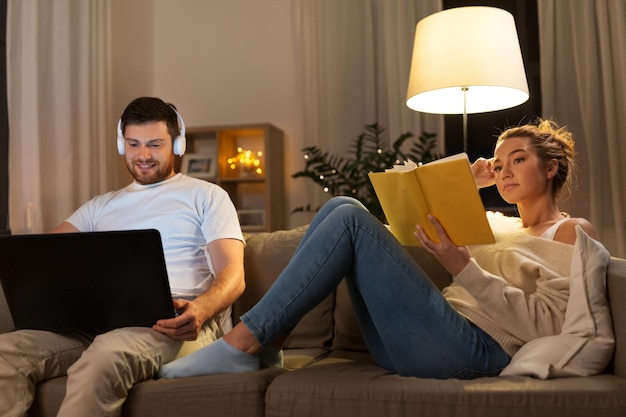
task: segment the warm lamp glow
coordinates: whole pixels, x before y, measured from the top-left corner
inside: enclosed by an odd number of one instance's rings
[[[529,92],[514,20],[510,13],[499,8],[474,6],[450,9],[431,15],[417,22],[406,104],[410,108],[420,112],[444,114],[471,114],[499,110],[519,105],[528,100]]]

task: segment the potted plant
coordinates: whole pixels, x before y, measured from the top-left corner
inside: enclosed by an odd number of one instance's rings
[[[383,171],[408,159],[418,163],[426,163],[441,157],[436,151],[436,134],[425,132],[415,139],[413,134],[408,132],[401,135],[389,145],[384,137],[385,129],[377,123],[364,126],[364,131],[355,138],[346,157],[330,154],[321,150],[316,146],[303,148],[305,163],[304,169],[293,174],[293,178],[308,178],[321,186],[324,191],[334,196],[344,195],[353,197],[362,202],[371,213],[382,221],[385,221],[384,214],[368,177],[369,172]],[[306,207],[298,207],[292,212],[312,211],[308,204]],[[407,142],[412,138],[414,142]]]

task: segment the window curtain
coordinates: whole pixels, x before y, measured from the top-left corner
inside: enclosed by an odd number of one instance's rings
[[[109,108],[108,76],[109,60],[108,40],[109,32],[109,2],[94,0],[24,0],[8,2],[7,29],[7,57],[9,124],[10,128],[9,155],[9,209],[11,230],[15,233],[45,232],[59,223],[83,202],[94,195],[109,189],[108,184],[114,181],[112,170],[106,170],[116,162],[110,139],[114,133],[104,126]]]
[[[403,133],[411,132],[418,136],[422,131],[435,132],[443,144],[443,116],[422,114],[409,110],[405,104],[415,28],[419,20],[442,9],[442,0],[296,0],[294,11],[294,25],[297,71],[303,130],[302,135],[305,146],[316,146],[333,154],[344,155],[349,151],[349,144],[362,132],[365,125],[377,122],[387,129],[388,140],[394,140]],[[323,201],[323,193],[301,191],[308,202],[316,195]]]
[[[442,10],[442,0],[377,0],[375,9],[376,31],[377,39],[376,43],[377,69],[377,119],[388,129],[390,137],[394,139],[406,132],[412,132],[417,136],[424,131],[437,133],[439,148],[439,152],[444,153],[444,116],[414,112],[405,105],[416,25],[418,21],[432,14]]]
[[[626,217],[626,114],[626,3],[621,0],[580,0],[576,1],[538,0],[541,60],[542,102],[544,117],[552,117],[562,124],[568,125],[575,135],[579,166],[577,178],[578,187],[566,207],[572,215],[586,217],[596,226],[603,242],[614,256],[626,257],[625,221]]]

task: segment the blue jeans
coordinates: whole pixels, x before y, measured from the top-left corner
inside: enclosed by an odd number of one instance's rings
[[[322,207],[313,220],[289,263],[263,298],[241,318],[261,345],[266,346],[293,328],[300,318],[335,290],[342,279],[346,277],[351,299],[364,339],[375,362],[391,372],[402,375],[429,378],[468,378],[497,375],[510,361],[509,355],[488,335],[461,315],[451,306],[417,263],[378,219],[373,216],[356,200],[346,197],[335,197]]]

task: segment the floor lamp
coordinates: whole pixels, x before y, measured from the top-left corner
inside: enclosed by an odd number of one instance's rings
[[[463,149],[467,153],[467,115],[504,109],[520,105],[528,100],[529,92],[520,48],[513,16],[508,11],[492,7],[473,6],[449,9],[431,15],[417,22],[406,103],[409,108],[420,112],[442,114],[463,114]]]

